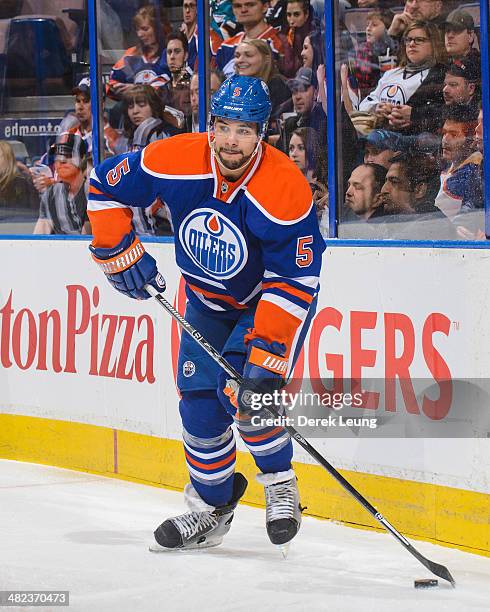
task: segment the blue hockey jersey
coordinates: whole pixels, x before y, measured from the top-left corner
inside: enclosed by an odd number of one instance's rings
[[[131,206],[147,207],[158,198],[168,206],[174,228],[176,260],[185,280],[188,299],[198,308],[217,315],[221,312],[244,309],[257,305],[253,328],[247,338],[260,337],[269,342],[278,341],[286,345],[288,354],[294,349],[303,323],[319,288],[319,276],[325,243],[320,234],[310,187],[298,168],[280,151],[262,142],[257,155],[243,176],[231,184],[222,175],[208,144],[207,134],[180,135],[152,143],[141,151],[110,158],[94,169],[91,175],[88,209],[96,247],[113,247],[131,230]]]

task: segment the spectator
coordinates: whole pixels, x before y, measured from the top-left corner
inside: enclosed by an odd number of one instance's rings
[[[323,35],[318,31],[312,31],[309,35],[304,38],[302,52],[301,50],[301,55],[303,66],[311,69],[313,73],[313,82],[316,86],[317,82],[316,72],[319,66],[325,65],[325,57],[324,46],[325,44]]]
[[[303,60],[301,56],[305,37],[309,34],[312,29],[313,23],[312,13],[310,9],[310,0],[288,0],[286,13],[288,25],[287,36],[287,43],[284,47],[285,56],[283,66],[283,70],[284,74],[293,76],[303,64]]]
[[[396,55],[397,45],[388,34],[388,29],[394,16],[390,10],[378,10],[368,12],[366,24],[366,42],[360,45],[356,53],[356,59],[353,72],[357,82],[361,99],[365,97],[377,84],[382,73],[396,66]]]
[[[480,62],[480,54],[478,50],[473,47],[475,39],[475,27],[473,17],[467,12],[463,10],[454,10],[447,16],[445,31],[445,47],[450,61],[472,58],[479,66]]]
[[[392,163],[393,158],[397,155],[398,141],[397,134],[392,132],[377,129],[371,131],[366,138],[364,153],[364,164],[376,164],[384,167],[388,170]]]
[[[176,133],[175,128],[167,123],[162,102],[156,91],[150,85],[136,85],[131,91],[124,95],[122,103],[123,119],[123,134],[126,139],[125,151],[138,151],[154,141],[166,138]]]
[[[313,77],[311,69],[303,67],[299,69],[294,79],[288,80],[288,85],[292,93],[293,107],[296,114],[292,117],[287,118],[282,128],[278,146],[284,152],[289,151],[289,141],[293,131],[301,127],[309,127],[315,129],[319,138],[321,148],[326,149],[326,116],[321,104],[316,102],[317,92],[316,87],[312,84]]]
[[[275,29],[265,21],[265,14],[267,10],[268,4],[267,0],[233,0],[232,4],[237,23],[243,27],[244,31],[222,42],[222,43],[217,51],[215,60],[219,69],[228,77],[235,73],[235,59],[234,55],[235,49],[240,42],[256,39],[264,40],[270,45],[275,61],[280,61],[283,56],[283,43]]]
[[[39,207],[39,196],[34,186],[28,171],[24,172],[20,170],[15,158],[14,152],[10,144],[6,141],[0,139],[0,217],[2,220],[12,215],[13,211],[29,211],[37,214]]]
[[[437,192],[438,178],[436,165],[423,156],[417,156],[398,154],[394,159],[387,172],[385,182],[382,188],[380,197],[384,212],[383,216],[376,219],[372,226],[377,238],[390,239],[403,238],[420,239],[456,239],[456,234],[453,226],[434,204],[434,198]]]
[[[183,0],[182,8],[183,10],[183,21],[180,27],[180,31],[185,35],[188,45],[188,63],[192,70],[194,70],[197,58],[197,46],[198,42],[197,37],[197,4],[196,0]]]
[[[235,69],[238,74],[246,76],[254,76],[262,79],[268,86],[272,105],[271,118],[272,123],[277,117],[279,107],[287,101],[291,99],[291,92],[284,78],[279,73],[269,46],[266,41],[259,39],[252,39],[254,40],[244,41],[237,45],[235,51]]]
[[[436,206],[451,220],[459,213],[474,210],[482,206],[481,187],[481,172],[482,154],[476,150],[475,139],[475,133],[478,123],[478,111],[473,107],[466,105],[448,105],[445,112],[445,120],[442,132],[442,157],[448,167],[441,173],[441,186],[435,201]]]
[[[150,84],[154,87],[161,87],[169,80],[165,46],[165,36],[169,30],[166,21],[157,22],[157,13],[153,4],[141,8],[133,18],[134,25],[139,42],[137,46],[129,48],[118,62],[113,66],[108,85],[108,95],[115,99],[119,99],[130,90],[133,84]]]
[[[320,230],[324,238],[328,237],[328,229],[329,225],[328,210],[327,161],[320,148],[318,134],[311,128],[299,128],[293,132],[289,145],[289,157],[298,167],[307,179],[310,185],[318,219]]]
[[[479,63],[475,64],[474,60],[468,58],[467,60],[456,60],[450,64],[445,76],[443,94],[445,104],[461,104],[478,106],[479,90],[479,82],[481,78],[480,67]]]
[[[386,175],[386,169],[380,165],[374,164],[361,164],[353,170],[348,181],[348,186],[345,196],[345,201],[342,213],[343,218],[342,222],[363,221],[368,221],[384,214],[380,196],[381,189],[384,184]]]
[[[390,129],[406,133],[435,132],[441,127],[441,112],[444,102],[442,92],[445,73],[444,63],[446,56],[440,33],[435,25],[422,22],[413,22],[408,28],[403,39],[400,66],[385,73],[374,90],[360,104],[359,111],[375,112],[380,125],[388,124]]]
[[[418,21],[430,23],[443,32],[445,24],[444,3],[442,0],[406,0],[403,12],[395,15],[388,33],[391,37],[400,38],[405,35],[407,29],[413,22]]]
[[[191,114],[186,116],[185,125],[185,131],[190,132],[199,132],[199,81],[197,72],[195,72],[192,77],[190,83],[190,98]],[[224,79],[224,75],[216,70],[212,69],[210,71],[210,95],[212,96],[219,88]]]
[[[181,111],[185,115],[191,113],[190,102],[190,81],[192,74],[192,70],[187,66],[188,50],[187,39],[181,31],[168,35],[166,52],[167,58],[167,63],[171,78],[159,91],[164,104]]]
[[[87,155],[86,144],[80,135],[66,132],[59,135],[54,146],[55,158],[55,176],[57,181],[42,193],[38,220],[34,229],[34,234],[82,234],[90,233],[90,228],[87,216],[87,200],[85,190],[85,174],[87,163]]]

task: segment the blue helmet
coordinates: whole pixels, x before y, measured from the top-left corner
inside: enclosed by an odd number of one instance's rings
[[[246,76],[234,75],[224,81],[212,98],[210,110],[211,117],[218,117],[257,123],[259,127],[260,136],[264,137],[267,130],[267,126],[272,107],[268,87],[260,78]]]

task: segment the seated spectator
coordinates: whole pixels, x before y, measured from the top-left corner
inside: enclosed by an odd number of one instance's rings
[[[406,30],[413,22],[418,21],[426,22],[431,24],[438,28],[440,32],[444,32],[446,14],[444,5],[448,3],[441,0],[405,0],[403,12],[395,15],[388,32],[389,36],[399,39],[406,34]]]
[[[393,158],[397,155],[397,150],[399,145],[398,141],[397,134],[388,131],[376,129],[371,131],[367,136],[365,140],[364,159],[364,164],[377,164],[389,169],[392,163]]]
[[[323,35],[317,29],[305,37],[303,43],[303,48],[301,52],[301,55],[303,66],[311,69],[313,73],[313,82],[316,86],[317,82],[316,72],[319,66],[325,65],[325,55],[324,48],[325,44]]]
[[[480,54],[478,50],[473,47],[476,37],[473,17],[467,12],[463,10],[454,10],[447,16],[445,31],[445,47],[450,61],[466,59],[472,59],[475,63],[480,64]]]
[[[263,80],[268,86],[272,105],[271,116],[271,124],[277,118],[277,114],[280,107],[285,102],[291,99],[291,93],[285,79],[279,73],[269,46],[266,41],[258,39],[251,39],[253,40],[244,41],[237,45],[235,51],[235,69],[238,74],[245,76],[254,76]],[[272,132],[276,131],[272,125]]]
[[[4,221],[6,218],[11,217],[14,211],[29,211],[36,215],[39,209],[39,196],[33,184],[28,169],[24,170],[25,166],[21,169],[16,161],[13,149],[9,143],[4,140],[0,140],[0,220]]]
[[[163,139],[176,133],[175,128],[167,123],[164,113],[164,107],[158,94],[150,85],[137,85],[128,93],[124,95],[122,108],[123,116],[123,134],[126,139],[125,151],[137,151],[142,149],[153,141]]]
[[[313,77],[311,68],[300,68],[295,78],[288,81],[288,85],[292,93],[292,98],[295,115],[286,119],[281,129],[280,138],[276,146],[286,153],[289,149],[289,141],[294,130],[303,127],[309,127],[315,129],[319,138],[320,146],[323,150],[326,149],[326,142],[327,138],[326,127],[326,116],[321,103],[316,102],[317,92],[316,87],[312,84]]]
[[[483,206],[481,184],[481,172],[482,154],[476,150],[475,133],[478,123],[478,110],[468,105],[448,105],[445,111],[445,119],[442,131],[442,156],[447,168],[441,173],[441,186],[435,201],[436,206],[451,220],[459,213],[474,210]]]
[[[284,47],[285,56],[282,68],[285,75],[289,75],[293,76],[303,64],[303,60],[301,56],[304,40],[313,28],[313,16],[310,7],[310,0],[288,0],[286,12],[287,21],[289,26],[286,35],[287,43]]]
[[[266,41],[269,45],[273,54],[274,59],[279,62],[283,57],[283,43],[276,30],[265,21],[265,14],[267,10],[268,4],[267,0],[233,0],[232,3],[233,10],[237,23],[242,26],[244,31],[228,39],[223,41],[217,51],[215,59],[217,67],[228,77],[235,73],[235,59],[234,55],[235,49],[240,42],[256,39],[261,39]]]
[[[407,133],[436,132],[442,125],[441,111],[444,103],[442,92],[445,73],[444,62],[446,58],[440,33],[435,25],[422,22],[413,22],[406,31],[401,52],[400,66],[385,73],[380,80],[377,87],[360,103],[359,110],[374,112],[378,119],[379,126],[389,126],[389,129]]]
[[[356,58],[353,71],[361,99],[365,97],[377,84],[382,73],[396,67],[396,51],[398,46],[388,34],[388,29],[394,16],[390,10],[378,10],[368,12],[366,26],[366,42],[360,45],[356,53]]]
[[[188,64],[193,71],[197,60],[197,47],[198,43],[197,34],[197,4],[196,0],[183,0],[182,8],[183,10],[183,21],[180,27],[180,31],[185,35],[188,45]]]
[[[324,238],[328,237],[329,220],[328,213],[327,161],[323,153],[320,148],[318,134],[311,128],[299,128],[293,132],[289,145],[289,157],[297,166],[308,180],[312,191],[313,200],[316,209],[320,230]]]
[[[434,200],[439,182],[436,164],[424,156],[415,156],[403,154],[399,154],[394,159],[387,172],[385,182],[382,188],[380,197],[384,212],[384,216],[377,218],[372,225],[376,238],[389,239],[401,239],[405,238],[418,239],[456,239],[456,234],[453,226],[434,204]]]
[[[190,99],[191,113],[185,116],[185,132],[199,132],[199,79],[196,71],[191,78],[190,85]],[[217,91],[224,80],[224,75],[218,71],[210,68],[210,95],[212,96]]]
[[[85,190],[85,174],[87,163],[87,154],[86,145],[81,136],[71,133],[63,133],[58,136],[54,146],[55,158],[55,174],[56,182],[45,190],[41,196],[41,200],[38,220],[34,229],[34,234],[82,234],[91,233],[87,215],[87,200]]]
[[[108,85],[108,95],[115,99],[119,99],[130,90],[133,84],[149,84],[157,88],[163,86],[169,79],[166,59],[165,36],[169,31],[166,22],[157,23],[157,14],[154,5],[149,5],[141,8],[133,18],[134,25],[139,42],[137,46],[129,48],[118,62],[113,66]]]
[[[444,100],[446,105],[451,104],[458,104],[471,105],[478,108],[479,100],[479,83],[481,79],[480,64],[469,58],[462,60],[456,60],[450,64],[445,76],[443,91]]]
[[[377,164],[361,164],[353,170],[348,180],[343,209],[341,210],[342,223],[365,221],[366,222],[384,214],[383,208],[380,196],[381,189],[384,184],[386,175],[386,168]]]
[[[192,74],[192,70],[187,66],[188,50],[187,40],[181,32],[169,34],[167,41],[167,47],[166,52],[168,69],[172,78],[166,84],[159,89],[160,94],[164,104],[180,111],[185,115],[191,113],[190,104],[190,81]]]

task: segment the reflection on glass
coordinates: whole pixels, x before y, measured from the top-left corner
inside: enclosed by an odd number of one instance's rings
[[[458,239],[476,240],[484,238],[482,179],[481,71],[479,45],[479,11],[477,5],[436,2],[414,2],[407,0],[401,7],[399,1],[365,2],[340,12],[338,27],[341,41],[348,37],[351,43],[338,45],[336,53],[341,85],[341,104],[345,119],[340,138],[342,145],[339,161],[342,165],[344,184],[340,195],[339,238],[443,240]],[[349,158],[345,149],[345,121],[354,127],[357,141],[357,153]]]

